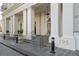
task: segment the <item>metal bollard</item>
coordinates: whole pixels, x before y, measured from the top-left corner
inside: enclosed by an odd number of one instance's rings
[[[16,35],[16,43],[18,43],[18,35]]]
[[[51,53],[55,53],[55,46],[54,39],[56,38],[52,37],[51,48],[50,54]]]
[[[4,35],[4,41],[5,39],[5,33]]]

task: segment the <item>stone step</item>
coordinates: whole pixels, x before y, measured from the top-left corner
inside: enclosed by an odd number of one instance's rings
[[[39,46],[41,45],[42,47],[42,45],[47,46],[49,46],[48,36],[42,36],[38,35],[36,36],[32,36],[32,40],[27,40],[29,39],[25,40],[25,42],[33,44]]]

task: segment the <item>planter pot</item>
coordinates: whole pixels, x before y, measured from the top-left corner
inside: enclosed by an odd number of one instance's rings
[[[24,40],[22,39],[24,39],[23,36],[24,35],[18,35],[18,39],[19,43],[23,43]]]

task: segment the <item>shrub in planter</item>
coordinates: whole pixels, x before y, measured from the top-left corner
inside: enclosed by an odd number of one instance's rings
[[[19,35],[20,31],[20,30],[17,31]]]
[[[18,34],[22,34],[23,32],[23,30],[18,30]]]
[[[6,30],[6,35],[4,36],[9,37],[9,30]]]
[[[20,30],[21,35],[23,32],[23,30]]]
[[[9,30],[6,30],[6,33],[9,34]]]
[[[23,30],[18,30],[18,36],[19,42],[22,42],[23,41],[23,37],[22,33],[23,35]]]

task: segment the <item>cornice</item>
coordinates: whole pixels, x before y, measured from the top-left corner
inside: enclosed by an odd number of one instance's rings
[[[3,12],[2,14],[3,16],[14,10],[20,6],[24,4],[25,3],[18,3],[20,4],[16,4],[12,6],[8,9]]]

